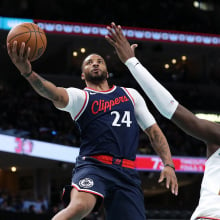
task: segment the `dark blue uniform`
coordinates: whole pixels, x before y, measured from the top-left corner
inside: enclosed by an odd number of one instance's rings
[[[73,173],[72,184],[77,190],[88,192],[98,195],[97,205],[101,205],[99,202],[103,197],[106,211],[106,218],[109,220],[140,220],[145,219],[145,211],[142,191],[140,185],[141,183],[136,170],[132,168],[132,164],[135,159],[137,147],[138,147],[139,129],[134,112],[134,102],[127,89],[119,87],[114,87],[108,91],[102,92],[96,91],[86,88],[87,94],[87,102],[80,116],[77,121],[81,130],[81,141],[80,154],[76,162],[76,166]]]
[[[134,111],[134,106],[131,99],[122,88],[116,87],[113,92],[100,93],[96,93],[92,91],[88,91],[89,96],[89,100],[86,108],[83,113],[77,121],[81,130],[81,139],[80,154],[81,156],[97,154],[108,154],[117,157],[135,160],[135,157],[138,144],[139,132],[139,128],[135,118]]]

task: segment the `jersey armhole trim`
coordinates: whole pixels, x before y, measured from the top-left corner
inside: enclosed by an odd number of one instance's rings
[[[135,102],[132,96],[128,90],[124,87],[121,88],[124,90],[131,100],[133,104],[133,106],[135,106]]]
[[[82,107],[79,112],[74,118],[75,121],[78,119],[83,112],[86,106],[87,106],[88,100],[88,93],[85,91],[84,90],[85,94],[85,99]]]

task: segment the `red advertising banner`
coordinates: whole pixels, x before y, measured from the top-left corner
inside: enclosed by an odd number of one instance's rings
[[[205,168],[205,166],[206,158],[186,157],[173,157],[173,160],[175,168],[177,172],[204,172]],[[164,167],[162,162],[160,158],[156,156],[147,156],[137,155],[136,160],[136,167],[138,170],[147,171],[160,171]]]
[[[130,39],[141,41],[147,41],[162,42],[175,43],[195,45],[214,46],[220,46],[220,35],[212,34],[199,33],[189,32],[176,31],[172,30],[165,30],[144,28],[134,27],[127,27],[123,26],[123,32],[126,37]],[[60,34],[69,35],[75,35],[93,37],[100,37],[104,38],[105,35],[109,33],[106,27],[108,24],[103,25],[97,24],[80,23],[72,22],[56,21],[46,20],[30,19],[6,17],[0,17],[0,29],[5,30],[9,30],[18,24],[25,22],[33,22],[39,25],[39,27],[43,29],[46,33]]]
[[[124,35],[129,39],[144,41],[153,41],[175,43],[188,44],[195,45],[216,46],[220,46],[220,35],[209,34],[188,32],[184,32],[167,30],[153,29],[133,27],[122,27]],[[74,35],[88,36],[95,37],[103,37],[108,34],[107,25],[92,24],[82,23],[68,22],[64,22],[40,20],[34,19],[34,22],[47,33],[61,34]]]
[[[57,145],[59,144],[50,143],[34,140],[0,134],[0,155],[1,151],[11,153],[18,154],[22,154],[27,156],[43,158],[51,160],[64,161],[64,162],[75,163],[76,158],[79,154],[79,148],[73,146]],[[196,157],[183,157],[177,156],[172,158],[175,166],[176,172],[188,172],[200,173],[204,172],[205,166],[206,158]],[[135,163],[136,165],[136,169],[140,171],[159,171],[164,168],[162,161],[158,156],[154,155],[137,155]]]

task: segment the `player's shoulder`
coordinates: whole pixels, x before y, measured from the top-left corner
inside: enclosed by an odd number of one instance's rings
[[[73,87],[69,87],[67,88],[63,88],[67,90],[66,91],[70,94],[83,94],[87,91],[77,88]]]
[[[124,88],[124,90],[131,99],[131,101],[132,99],[134,103],[139,103],[142,99],[143,101],[143,98],[139,92],[135,89],[134,88],[122,87],[123,90]]]
[[[87,92],[84,90],[78,88],[72,87],[67,87],[69,88],[65,88],[67,92],[69,97],[71,98],[69,99],[81,99],[83,100],[87,98],[88,96]]]
[[[69,91],[85,91],[83,90],[78,88],[72,87],[66,87],[68,88],[63,88]]]
[[[140,94],[136,89],[127,87],[120,87],[123,89],[128,92],[133,96],[140,96]]]

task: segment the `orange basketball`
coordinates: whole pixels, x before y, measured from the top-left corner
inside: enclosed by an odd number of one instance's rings
[[[25,42],[25,49],[26,51],[29,46],[31,48],[30,53],[30,61],[33,61],[39,59],[45,51],[47,44],[47,40],[46,36],[44,32],[37,24],[31,23],[22,23],[18,25],[11,29],[7,36],[7,42],[11,44],[9,45],[12,46],[14,41],[17,41],[17,47],[19,52],[19,50],[22,42]]]

